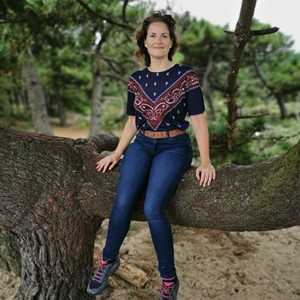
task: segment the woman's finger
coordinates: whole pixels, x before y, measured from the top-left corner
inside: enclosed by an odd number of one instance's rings
[[[210,185],[213,177],[213,174],[211,174],[208,179],[208,185]]]
[[[103,162],[103,160],[100,160],[96,162],[96,168],[100,168],[102,166]]]
[[[205,177],[204,181],[204,185],[202,186],[207,186],[210,179],[210,174],[208,170],[206,170],[204,177]]]
[[[107,172],[106,171],[109,166],[110,162],[107,162],[104,167],[103,170],[103,172]]]
[[[206,180],[207,175],[205,171],[203,171],[202,174],[202,179],[201,183],[204,187],[205,186]]]
[[[101,171],[101,170],[103,166],[103,162],[99,163],[96,167],[97,171]]]
[[[210,180],[210,174],[208,173],[206,173],[204,185],[205,186],[210,184],[208,184]]]
[[[116,161],[113,161],[110,167],[109,168],[110,171],[116,164]]]

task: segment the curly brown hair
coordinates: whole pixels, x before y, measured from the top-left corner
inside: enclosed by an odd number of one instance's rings
[[[143,56],[144,56],[144,62],[146,66],[150,66],[151,61],[150,56],[144,44],[145,39],[146,41],[147,33],[148,29],[151,23],[156,22],[163,22],[167,25],[172,42],[173,42],[168,54],[168,58],[171,62],[174,54],[177,48],[178,44],[176,35],[175,30],[175,26],[176,22],[170,14],[164,14],[163,12],[159,11],[155,11],[149,16],[144,19],[141,29],[136,32],[136,39],[138,47],[138,51],[137,49],[134,55],[139,58]]]

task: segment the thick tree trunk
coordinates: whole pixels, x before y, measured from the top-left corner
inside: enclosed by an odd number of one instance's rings
[[[49,121],[48,116],[45,97],[40,81],[38,77],[37,71],[34,66],[34,58],[32,54],[30,49],[28,49],[27,61],[24,64],[22,70],[22,75],[25,85],[28,97],[32,119],[34,127],[37,132],[52,135],[52,130]]]
[[[18,293],[18,299],[51,299],[60,300],[70,299],[75,300],[90,299],[86,293],[86,284],[91,272],[92,256],[96,232],[99,228],[103,219],[100,215],[88,215],[82,209],[83,203],[79,200],[78,195],[82,172],[82,157],[73,146],[75,142],[57,138],[62,141],[58,147],[51,145],[53,141],[50,136],[34,134],[30,135],[20,134],[14,136],[16,144],[9,137],[5,131],[1,129],[0,136],[1,143],[7,142],[8,152],[1,151],[5,145],[1,144],[0,160],[8,162],[3,164],[0,170],[0,197],[2,204],[0,208],[0,225],[14,234],[20,251],[22,268],[21,275],[21,283]],[[35,156],[36,150],[45,157],[41,160]],[[18,162],[27,161],[27,166],[21,167]],[[9,152],[11,157],[5,157]]]
[[[75,140],[17,131],[10,129],[0,129],[0,225],[16,235],[21,255],[22,269],[19,299],[65,299],[80,300],[89,299],[85,289],[91,270],[93,246],[96,233],[103,219],[109,217],[116,191],[116,186],[119,173],[119,166],[105,173],[96,173],[95,162],[104,155],[103,150],[113,150],[118,142],[117,138],[104,135],[95,137],[89,141],[81,139]],[[228,166],[217,170],[217,178],[210,187],[200,187],[197,183],[194,166],[187,171],[168,206],[167,214],[171,223],[187,226],[202,227],[232,231],[269,230],[288,227],[300,224],[300,141],[282,156],[248,166]],[[144,194],[140,196],[134,207],[133,220],[145,220],[143,213],[143,202]]]
[[[44,207],[39,211],[35,211],[35,216],[23,230],[18,230],[18,242],[20,246],[21,259],[23,268],[21,274],[21,284],[18,291],[18,295],[17,299],[38,299],[42,300],[49,299],[58,300],[73,299],[71,300],[90,299],[86,293],[86,286],[90,272],[95,235],[96,220],[100,226],[101,218],[94,218],[94,222],[89,218],[84,216],[76,206],[74,199],[74,195],[72,192],[65,195],[59,195],[58,198],[48,198],[48,208]],[[28,231],[28,226],[31,227]]]

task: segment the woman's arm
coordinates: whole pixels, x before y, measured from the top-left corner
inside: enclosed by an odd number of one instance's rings
[[[190,116],[192,127],[196,137],[197,142],[200,155],[201,162],[200,166],[196,170],[196,177],[200,185],[206,186],[206,184],[210,186],[210,182],[216,178],[216,173],[213,165],[211,164],[209,154],[209,137],[207,121],[207,115],[205,110],[203,113]]]
[[[203,165],[207,165],[210,163],[209,152],[209,137],[207,121],[207,115],[205,110],[203,113],[190,116],[192,128],[196,137],[199,152],[202,166]]]
[[[99,171],[106,172],[107,169],[111,170],[118,162],[120,160],[123,153],[126,148],[137,131],[137,129],[135,123],[135,116],[129,115],[128,119],[124,127],[118,144],[115,150],[110,154],[96,162],[96,169],[99,173]]]
[[[115,150],[114,151],[117,155],[121,156],[134,136],[136,134],[137,130],[135,122],[136,117],[129,114],[128,119],[124,127],[118,144]]]

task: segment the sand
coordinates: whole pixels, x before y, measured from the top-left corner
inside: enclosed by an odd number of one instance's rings
[[[177,273],[180,281],[180,288],[178,294],[178,300],[203,299],[230,300],[292,300],[300,299],[300,231],[299,226],[274,231],[254,232],[224,232],[215,230],[187,228],[176,225],[172,225]],[[156,257],[147,223],[132,221],[130,228],[121,248],[122,267],[128,264],[144,271],[146,275],[146,283],[142,286],[136,286],[123,279],[121,267],[109,280],[109,285],[104,294],[96,299],[127,300],[158,299],[158,291],[160,283]],[[11,273],[2,272],[0,279],[1,300],[13,299],[20,281]],[[106,219],[98,233],[95,245],[95,256],[103,247],[107,231],[108,219]]]

